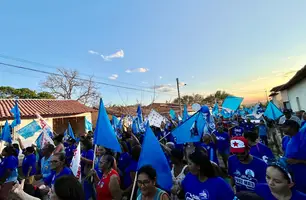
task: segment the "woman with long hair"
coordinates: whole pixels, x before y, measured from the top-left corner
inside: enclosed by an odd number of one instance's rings
[[[212,164],[209,159],[202,147],[197,147],[194,152],[189,155],[188,168],[189,166],[190,173],[187,174],[181,185],[181,191],[179,191],[178,195],[180,198],[191,199],[207,199],[216,200],[220,199],[225,200],[234,200],[235,196],[229,185],[221,178],[216,176],[215,171]]]

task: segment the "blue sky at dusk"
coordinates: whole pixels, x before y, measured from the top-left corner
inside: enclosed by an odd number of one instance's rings
[[[198,93],[206,95],[220,89],[225,90],[237,96],[243,96],[247,102],[254,102],[265,99],[265,91],[285,82],[300,68],[306,64],[306,22],[306,1],[301,0],[291,1],[280,0],[236,1],[207,1],[201,0],[185,1],[181,0],[127,1],[103,1],[72,1],[68,0],[38,1],[1,1],[0,22],[1,26],[0,43],[0,62],[43,70],[51,73],[57,70],[50,66],[77,69],[85,79],[87,75],[94,75],[96,81],[144,90],[149,92],[100,85],[100,91],[106,104],[134,104],[138,101],[148,105],[152,100],[155,86],[156,103],[176,98],[175,79],[188,84],[181,87],[182,94]],[[0,86],[25,87],[41,91],[39,84],[44,80],[46,75],[0,65]]]

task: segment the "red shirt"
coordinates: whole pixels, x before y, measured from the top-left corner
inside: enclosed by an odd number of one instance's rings
[[[113,199],[111,193],[109,189],[110,180],[113,175],[117,176],[119,180],[119,176],[117,172],[113,168],[108,174],[107,176],[103,176],[101,180],[99,182],[96,187],[97,199],[98,200],[111,200]]]

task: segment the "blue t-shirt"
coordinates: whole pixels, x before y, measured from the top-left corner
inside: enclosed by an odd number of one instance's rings
[[[74,153],[74,151],[76,148],[76,146],[74,145],[70,145],[72,146],[67,146],[65,149],[66,159],[67,157],[66,162],[69,166],[71,164]]]
[[[236,137],[243,136],[244,130],[244,128],[240,126],[236,126],[232,128],[231,131],[231,137]]]
[[[245,123],[244,126],[245,131],[252,131],[255,127],[255,125],[251,122],[247,123]]]
[[[82,151],[81,156],[89,160],[93,161],[94,155],[94,151],[95,150],[91,149],[87,151],[86,150]],[[81,167],[82,175],[86,175],[84,173],[85,163],[83,162],[81,162]]]
[[[50,186],[54,185],[55,182],[57,178],[58,178],[65,175],[73,175],[72,171],[67,167],[64,167],[62,171],[57,175],[56,174],[56,173],[53,169],[51,172],[50,176],[49,176],[45,179],[44,180],[44,181],[46,185]]]
[[[224,151],[229,149],[230,147],[230,143],[229,143],[230,141],[229,134],[225,132],[221,133],[217,132],[215,132],[215,134],[217,141],[217,149],[220,151]]]
[[[267,136],[267,129],[266,125],[259,125],[258,127],[260,137],[261,136]]]
[[[291,137],[287,145],[285,155],[286,158],[290,158],[300,160],[306,160],[306,133],[298,132],[295,136]],[[291,164],[293,165],[288,165],[294,175],[294,180],[296,188],[300,191],[306,193],[306,165],[302,164]]]
[[[41,160],[41,173],[43,177],[43,179],[44,179],[51,175],[50,161],[52,156],[50,156],[47,160],[44,156]]]
[[[22,167],[22,169],[24,176],[27,176],[27,174],[29,170],[30,167],[32,167],[32,169],[30,173],[30,176],[32,176],[36,174],[36,155],[32,154],[25,156],[23,160]]]
[[[218,166],[219,164],[219,163],[216,150],[216,145],[212,142],[208,143],[210,144],[201,143],[201,146],[205,148],[207,151],[209,157],[211,161],[215,162]]]
[[[182,188],[185,194],[185,199],[194,199],[201,200],[199,199],[216,200],[232,200],[236,197],[235,196],[231,188],[222,178],[218,177],[213,178],[209,178],[204,182],[199,181],[198,177],[193,175],[190,173],[188,173],[185,178],[182,182]]]
[[[130,176],[131,171],[132,172],[136,172],[137,170],[138,162],[132,159],[131,160],[129,166],[125,169],[124,176],[124,187],[127,188],[132,184],[132,180]]]
[[[290,137],[287,135],[283,137],[282,140],[282,148],[283,152],[286,152],[287,145],[290,140]]]
[[[258,183],[265,183],[266,181],[266,172],[267,164],[262,160],[255,157],[253,157],[253,160],[248,164],[244,164],[239,161],[236,155],[232,155],[234,156],[229,157],[228,164],[228,173],[233,179],[235,183],[237,192],[244,191],[252,191],[252,193],[255,189],[255,185]]]
[[[270,148],[269,148],[265,145],[261,143],[257,143],[257,145],[252,146],[250,149],[250,154],[260,159],[261,159],[267,163],[269,158],[270,159],[275,158]]]
[[[272,194],[270,189],[268,185],[266,184],[257,184],[256,187],[255,191],[257,195],[261,197],[265,200],[277,200]],[[292,190],[292,195],[291,200],[306,200],[306,196],[305,194],[300,192],[296,190]]]
[[[129,153],[127,152],[123,152],[125,153],[121,153],[119,159],[118,163],[118,167],[121,173],[123,173],[130,163],[131,159],[131,157]]]
[[[12,170],[10,175],[6,180],[6,182],[10,182],[17,181],[18,175],[18,170],[17,172],[18,165],[18,161],[15,156],[10,156],[3,158],[0,164],[0,177],[3,177],[8,169]]]

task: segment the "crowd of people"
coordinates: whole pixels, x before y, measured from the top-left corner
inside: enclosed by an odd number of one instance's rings
[[[152,200],[177,200],[181,199],[194,200],[208,199],[212,200],[257,199],[301,200],[306,199],[306,132],[305,128],[306,114],[302,112],[296,115],[285,109],[284,117],[280,118],[278,123],[272,121],[285,135],[282,142],[283,155],[276,155],[269,147],[269,126],[264,119],[258,124],[253,124],[249,118],[245,120],[238,116],[226,120],[221,117],[215,118],[215,129],[209,133],[205,133],[199,142],[180,144],[176,144],[175,138],[169,133],[177,127],[172,122],[160,128],[152,127],[154,134],[160,139],[160,143],[170,166],[173,183],[171,190],[160,187],[157,183],[158,174],[152,166],[148,165],[138,168],[138,163],[142,149],[143,133],[133,134],[131,127],[126,127],[120,133],[120,142],[122,153],[117,153],[101,146],[94,147],[93,140],[93,132],[89,132],[77,141],[71,138],[64,138],[64,135],[57,135],[53,139],[55,145],[49,144],[40,149],[34,146],[25,147],[19,138],[17,143],[7,146],[2,150],[0,168],[0,199],[15,199],[28,200],[41,199],[64,200],[119,200],[123,199]],[[73,156],[79,142],[81,146],[81,181],[74,176],[70,168]],[[18,157],[21,152],[24,156],[21,168],[18,167]]]

